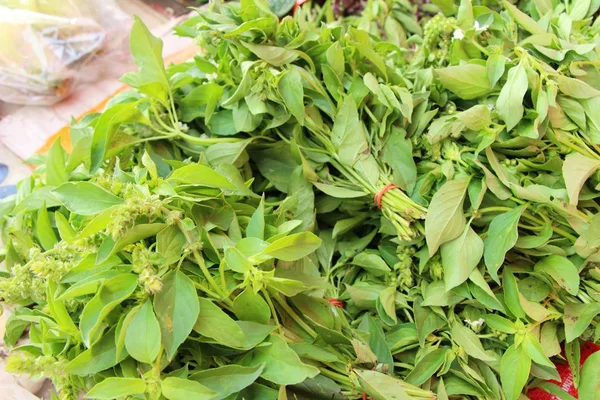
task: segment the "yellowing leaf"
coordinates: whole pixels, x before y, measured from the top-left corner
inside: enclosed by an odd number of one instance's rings
[[[569,203],[572,205],[577,205],[578,201],[579,193],[585,182],[600,166],[600,160],[595,160],[587,157],[579,153],[575,152],[567,155],[563,164],[562,171],[569,199]]]

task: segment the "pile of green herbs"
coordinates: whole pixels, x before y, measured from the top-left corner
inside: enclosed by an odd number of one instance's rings
[[[8,322],[5,340],[12,347],[26,331],[31,342],[14,348],[8,369],[53,378],[58,398],[135,399],[319,399],[516,399],[537,385],[569,400],[570,396],[546,380],[559,379],[554,363],[563,358],[572,366],[579,366],[579,340],[600,341],[600,113],[600,24],[597,1],[448,1],[413,5],[409,1],[369,0],[360,14],[336,19],[331,2],[300,9],[281,20],[261,0],[243,0],[240,4],[214,2],[175,30],[193,39],[201,50],[192,61],[163,68],[162,44],[137,20],[131,35],[131,50],[140,71],[122,77],[133,89],[115,96],[102,113],[87,116],[72,125],[70,155],[57,142],[33,176],[20,183],[17,196],[0,203],[5,270],[0,281],[0,299],[19,306]],[[593,399],[600,375],[600,357],[594,355],[573,372],[581,399]]]

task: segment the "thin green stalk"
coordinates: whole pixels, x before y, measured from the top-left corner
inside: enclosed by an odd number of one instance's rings
[[[561,144],[576,152],[586,156],[593,159],[600,160],[600,156],[597,155],[589,150],[586,145],[585,148],[583,148],[577,146],[567,139],[564,139],[562,135],[555,132],[557,131],[553,131],[555,139]]]
[[[157,136],[141,139],[140,142],[141,143],[153,141],[155,141],[167,139],[170,139],[174,136],[172,135],[164,135],[162,136]]]
[[[471,44],[472,44],[480,51],[484,54],[489,56],[489,53],[487,49],[486,49],[477,42],[476,40],[472,39],[470,40]]]
[[[221,296],[221,300],[225,302],[227,305],[232,306],[232,302],[228,296],[216,282],[208,269],[205,264],[202,256],[195,247],[192,251],[192,253],[196,262],[200,268],[204,276],[207,280],[212,289]],[[188,244],[194,246],[193,238],[191,238],[189,232],[184,229],[180,226],[181,231],[183,232],[185,237]]]
[[[585,139],[588,137],[581,131],[576,133],[584,137],[582,138],[577,136],[573,136],[573,138],[591,154],[593,154],[596,159],[600,159],[600,155],[596,153],[597,149],[598,146],[594,144],[590,141],[590,145],[592,145],[593,149],[589,146]]]
[[[293,320],[313,338],[316,338],[318,335],[314,330],[303,321],[287,303],[286,301],[282,299],[279,295],[275,294],[273,297],[278,304],[288,313]]]
[[[272,315],[279,332],[283,337],[284,334],[283,329],[277,315],[277,310],[276,310],[269,294],[268,291],[263,288],[261,291],[263,294],[271,310]]]
[[[349,377],[346,376],[335,372],[330,370],[326,368],[320,367],[319,369],[323,375],[328,377],[335,381],[346,385],[350,388],[353,386],[352,382]]]
[[[273,297],[275,300],[292,319],[314,339],[318,336],[317,332],[312,329],[287,303],[281,296],[275,293]],[[329,345],[327,349],[342,359],[344,358],[336,349]],[[335,366],[324,363],[334,369],[338,369]]]
[[[199,289],[215,299],[220,300],[221,298],[222,297],[218,294],[205,287],[205,286],[198,282],[196,282],[194,281],[193,283],[195,287]]]
[[[160,348],[160,350],[156,359],[153,365],[153,369],[155,379],[160,379],[161,372],[161,368],[162,356],[164,348],[161,343]]]
[[[169,97],[170,104],[171,108],[169,111],[169,116],[173,125],[175,125],[179,122],[176,116],[176,110],[174,101],[174,97],[172,93],[170,93],[168,97]]]
[[[173,126],[169,126],[164,122],[160,116],[159,112],[154,102],[151,102],[150,105],[151,105],[151,109],[153,112],[155,119],[161,127],[165,129],[168,132],[175,133],[176,131]]]
[[[197,137],[187,134],[183,132],[177,131],[177,136],[192,143],[202,145],[208,146],[213,144],[222,143],[236,143],[246,140],[241,138],[205,138]]]
[[[219,272],[221,281],[221,285],[224,292],[227,293],[228,291],[227,284],[225,279],[224,262],[220,262],[219,267]]]
[[[493,207],[489,207],[477,210],[477,214],[482,214],[490,212],[505,212],[513,210],[511,207],[497,206]],[[578,238],[564,230],[553,225],[551,227],[554,232],[574,242]],[[544,221],[538,219],[528,213],[524,212],[522,215],[524,218],[542,225],[544,224]]]
[[[396,367],[398,367],[410,370],[414,369],[414,365],[412,365],[405,363],[399,362],[395,362],[392,364]]]

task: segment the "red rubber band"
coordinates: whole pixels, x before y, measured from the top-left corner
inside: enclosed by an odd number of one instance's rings
[[[345,304],[344,303],[344,302],[338,299],[333,298],[329,298],[328,301],[330,304],[334,306],[339,308],[343,308]]]
[[[367,393],[363,393],[362,398],[362,400],[367,400]]]
[[[382,188],[375,194],[374,199],[374,203],[377,205],[378,209],[381,209],[381,204],[383,196],[387,191],[398,188],[397,186],[392,183],[389,183]]]
[[[294,5],[293,7],[292,14],[294,14],[299,7],[303,4],[307,2],[309,0],[297,0]]]

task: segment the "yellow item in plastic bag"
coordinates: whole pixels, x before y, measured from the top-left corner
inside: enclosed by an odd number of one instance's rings
[[[120,75],[127,64],[126,40],[129,26],[129,17],[120,10],[113,0],[93,1],[83,0],[0,0],[0,101],[12,103],[34,105],[47,105],[55,103],[69,94],[78,82],[93,81],[107,74]]]

